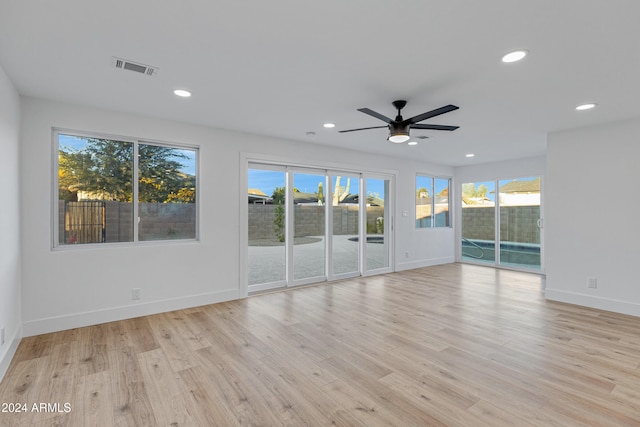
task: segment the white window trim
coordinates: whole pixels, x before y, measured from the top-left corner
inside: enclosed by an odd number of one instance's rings
[[[430,227],[419,227],[416,225],[417,221],[416,215],[417,205],[414,201],[414,210],[413,214],[414,222],[414,230],[453,229],[452,213],[451,211],[452,205],[452,187],[453,181],[452,177],[446,176],[436,175],[418,172],[415,175],[413,192],[415,201],[415,196],[418,186],[418,177],[430,178],[431,182],[431,187],[430,189],[431,199],[432,219]],[[446,180],[448,181],[448,205],[449,209],[448,213],[449,225],[445,226],[436,226],[435,215],[435,182],[437,179]]]
[[[154,140],[146,138],[127,137],[118,135],[53,127],[52,132],[52,159],[51,238],[51,249],[56,251],[81,250],[91,250],[104,248],[141,246],[181,245],[200,242],[199,224],[200,214],[200,146],[181,143]],[[133,241],[127,242],[110,242],[73,245],[60,245],[59,240],[59,226],[58,193],[58,176],[59,138],[60,134],[89,138],[99,138],[125,142],[133,144],[133,168],[132,183],[138,183],[138,148],[140,144],[151,145],[178,149],[193,150],[195,154],[196,205],[195,238],[140,241],[138,234],[138,226],[139,218],[138,203],[133,203]],[[138,185],[133,185],[132,199],[138,201]]]

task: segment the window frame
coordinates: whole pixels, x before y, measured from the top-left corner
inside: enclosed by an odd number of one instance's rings
[[[414,185],[414,202],[415,206],[414,213],[414,227],[416,230],[444,228],[452,228],[451,203],[451,195],[452,179],[451,177],[441,176],[417,172],[415,176]],[[430,225],[419,226],[417,211],[418,211],[417,194],[418,189],[424,187],[422,186],[418,187],[420,178],[427,178],[430,183],[428,190],[430,199],[431,217]],[[436,193],[435,195],[436,180],[446,180],[448,192],[447,193],[447,218],[446,225],[438,225],[436,219],[436,214],[435,210],[436,202]]]
[[[190,242],[199,242],[200,238],[199,228],[200,216],[200,146],[196,145],[155,140],[146,138],[129,137],[111,134],[54,127],[52,131],[52,189],[51,216],[52,220],[51,245],[52,250],[79,250],[106,247],[115,247],[119,246],[128,247],[141,245],[176,244],[182,244]],[[60,135],[67,135],[82,138],[95,138],[111,140],[132,144],[133,153],[132,176],[132,208],[133,212],[132,219],[133,237],[132,241],[114,242],[102,242],[79,244],[61,244],[59,226],[59,182],[58,178],[59,166],[59,145]],[[195,175],[195,234],[193,238],[160,239],[148,240],[140,240],[138,225],[140,221],[139,204],[139,145],[147,145],[184,150],[194,151]]]

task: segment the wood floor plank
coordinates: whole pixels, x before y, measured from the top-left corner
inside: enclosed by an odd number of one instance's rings
[[[89,374],[79,377],[76,386],[75,396],[69,403],[74,402],[69,413],[68,425],[73,426],[99,427],[107,425],[112,426],[116,426],[115,415],[111,392],[111,375],[108,371],[104,370],[96,373]],[[61,422],[63,418],[61,415]]]
[[[137,357],[139,362],[141,377],[145,385],[145,390],[149,399],[150,405],[157,420],[164,420],[163,422],[169,425],[183,426],[190,425],[195,425],[189,418],[189,414],[187,408],[177,375],[171,368],[169,362],[161,349],[157,349],[149,351],[138,353]]]
[[[116,425],[135,425],[150,426],[157,425],[158,421],[155,417],[145,386],[136,354],[132,348],[126,347],[109,352],[110,365],[112,366],[112,379],[111,396],[113,407],[115,422]]]
[[[465,396],[455,393],[449,387],[441,388],[439,386],[428,381],[415,381],[415,378],[396,373],[391,373],[380,380],[381,383],[386,385],[396,392],[399,396],[410,401],[417,407],[419,407],[444,424],[451,424],[452,420],[457,425],[474,425],[477,417],[468,410],[480,400],[478,399],[469,399]]]
[[[200,379],[211,383],[210,392],[214,399],[218,400],[226,407],[229,421],[233,420],[234,423],[228,425],[271,425],[278,422],[278,411],[269,411],[266,401],[267,397],[256,391],[252,376],[247,375],[246,371],[239,371],[233,363],[235,356],[228,354],[221,354],[214,352],[210,347],[196,351],[201,360],[206,375]]]
[[[190,420],[198,426],[232,426],[239,425],[233,411],[233,406],[228,404],[221,396],[221,389],[220,385],[214,382],[210,376],[206,373],[211,368],[203,369],[198,367],[183,370],[178,372],[182,383],[182,390],[185,395],[186,403],[189,409]]]
[[[475,420],[491,420],[490,423],[479,422],[478,425],[486,425],[492,427],[510,427],[515,426],[530,427],[535,426],[535,422],[531,416],[523,417],[522,411],[519,413],[507,405],[499,405],[499,402],[488,402],[484,400],[480,400],[469,409],[469,414],[475,416]]]
[[[327,426],[612,426],[640,426],[640,318],[544,300],[540,275],[461,264],[449,264],[369,277],[363,277],[253,296],[245,299],[47,334],[23,339],[0,386],[0,402],[26,402],[28,413],[0,413],[0,425],[5,426]],[[50,410],[34,412],[31,405],[44,403]],[[66,401],[71,411],[59,410]]]

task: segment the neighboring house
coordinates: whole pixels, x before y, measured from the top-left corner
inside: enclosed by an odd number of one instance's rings
[[[540,177],[533,180],[516,180],[506,183],[500,187],[499,200],[501,206],[515,206],[536,205],[540,205]]]
[[[260,190],[259,189],[249,188],[248,191],[248,202],[251,204],[268,204],[272,203],[273,199]]]
[[[76,192],[77,196],[77,201],[95,201],[100,200],[98,201],[108,200],[106,201],[117,200],[111,194],[107,192],[95,191],[89,191],[79,190]]]

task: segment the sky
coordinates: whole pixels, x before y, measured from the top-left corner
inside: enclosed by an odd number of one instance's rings
[[[248,174],[248,188],[258,189],[265,193],[267,196],[271,196],[275,187],[283,187],[285,183],[285,171],[275,171],[256,169],[249,169]],[[302,192],[313,193],[318,192],[318,183],[322,182],[324,188],[324,175],[318,175],[294,173],[294,187]],[[375,193],[381,196],[384,194],[384,182],[380,179],[368,179],[367,184],[367,194]],[[355,194],[358,190],[357,181],[352,178],[350,185],[350,193]],[[346,176],[342,176],[340,186],[345,186],[347,182]]]
[[[178,158],[172,159],[182,164],[182,166],[179,170],[184,173],[190,175],[196,175],[196,151],[191,149],[174,148],[175,152],[179,153],[187,157],[185,158]],[[71,149],[75,151],[81,151],[86,147],[87,139],[83,137],[63,134],[59,134],[58,144],[60,148]]]
[[[491,201],[495,202],[496,186],[494,181],[488,181],[484,182],[474,182],[476,190],[480,185],[484,185],[489,189],[486,195],[487,199],[491,200]],[[538,177],[523,177],[523,178],[500,180],[498,185],[501,186],[513,181],[530,181],[540,178]]]
[[[427,189],[429,196],[437,195],[449,187],[449,178],[434,178],[430,176],[418,175],[416,177],[416,191],[422,188]],[[432,180],[434,181],[433,184],[434,188],[432,188]]]

